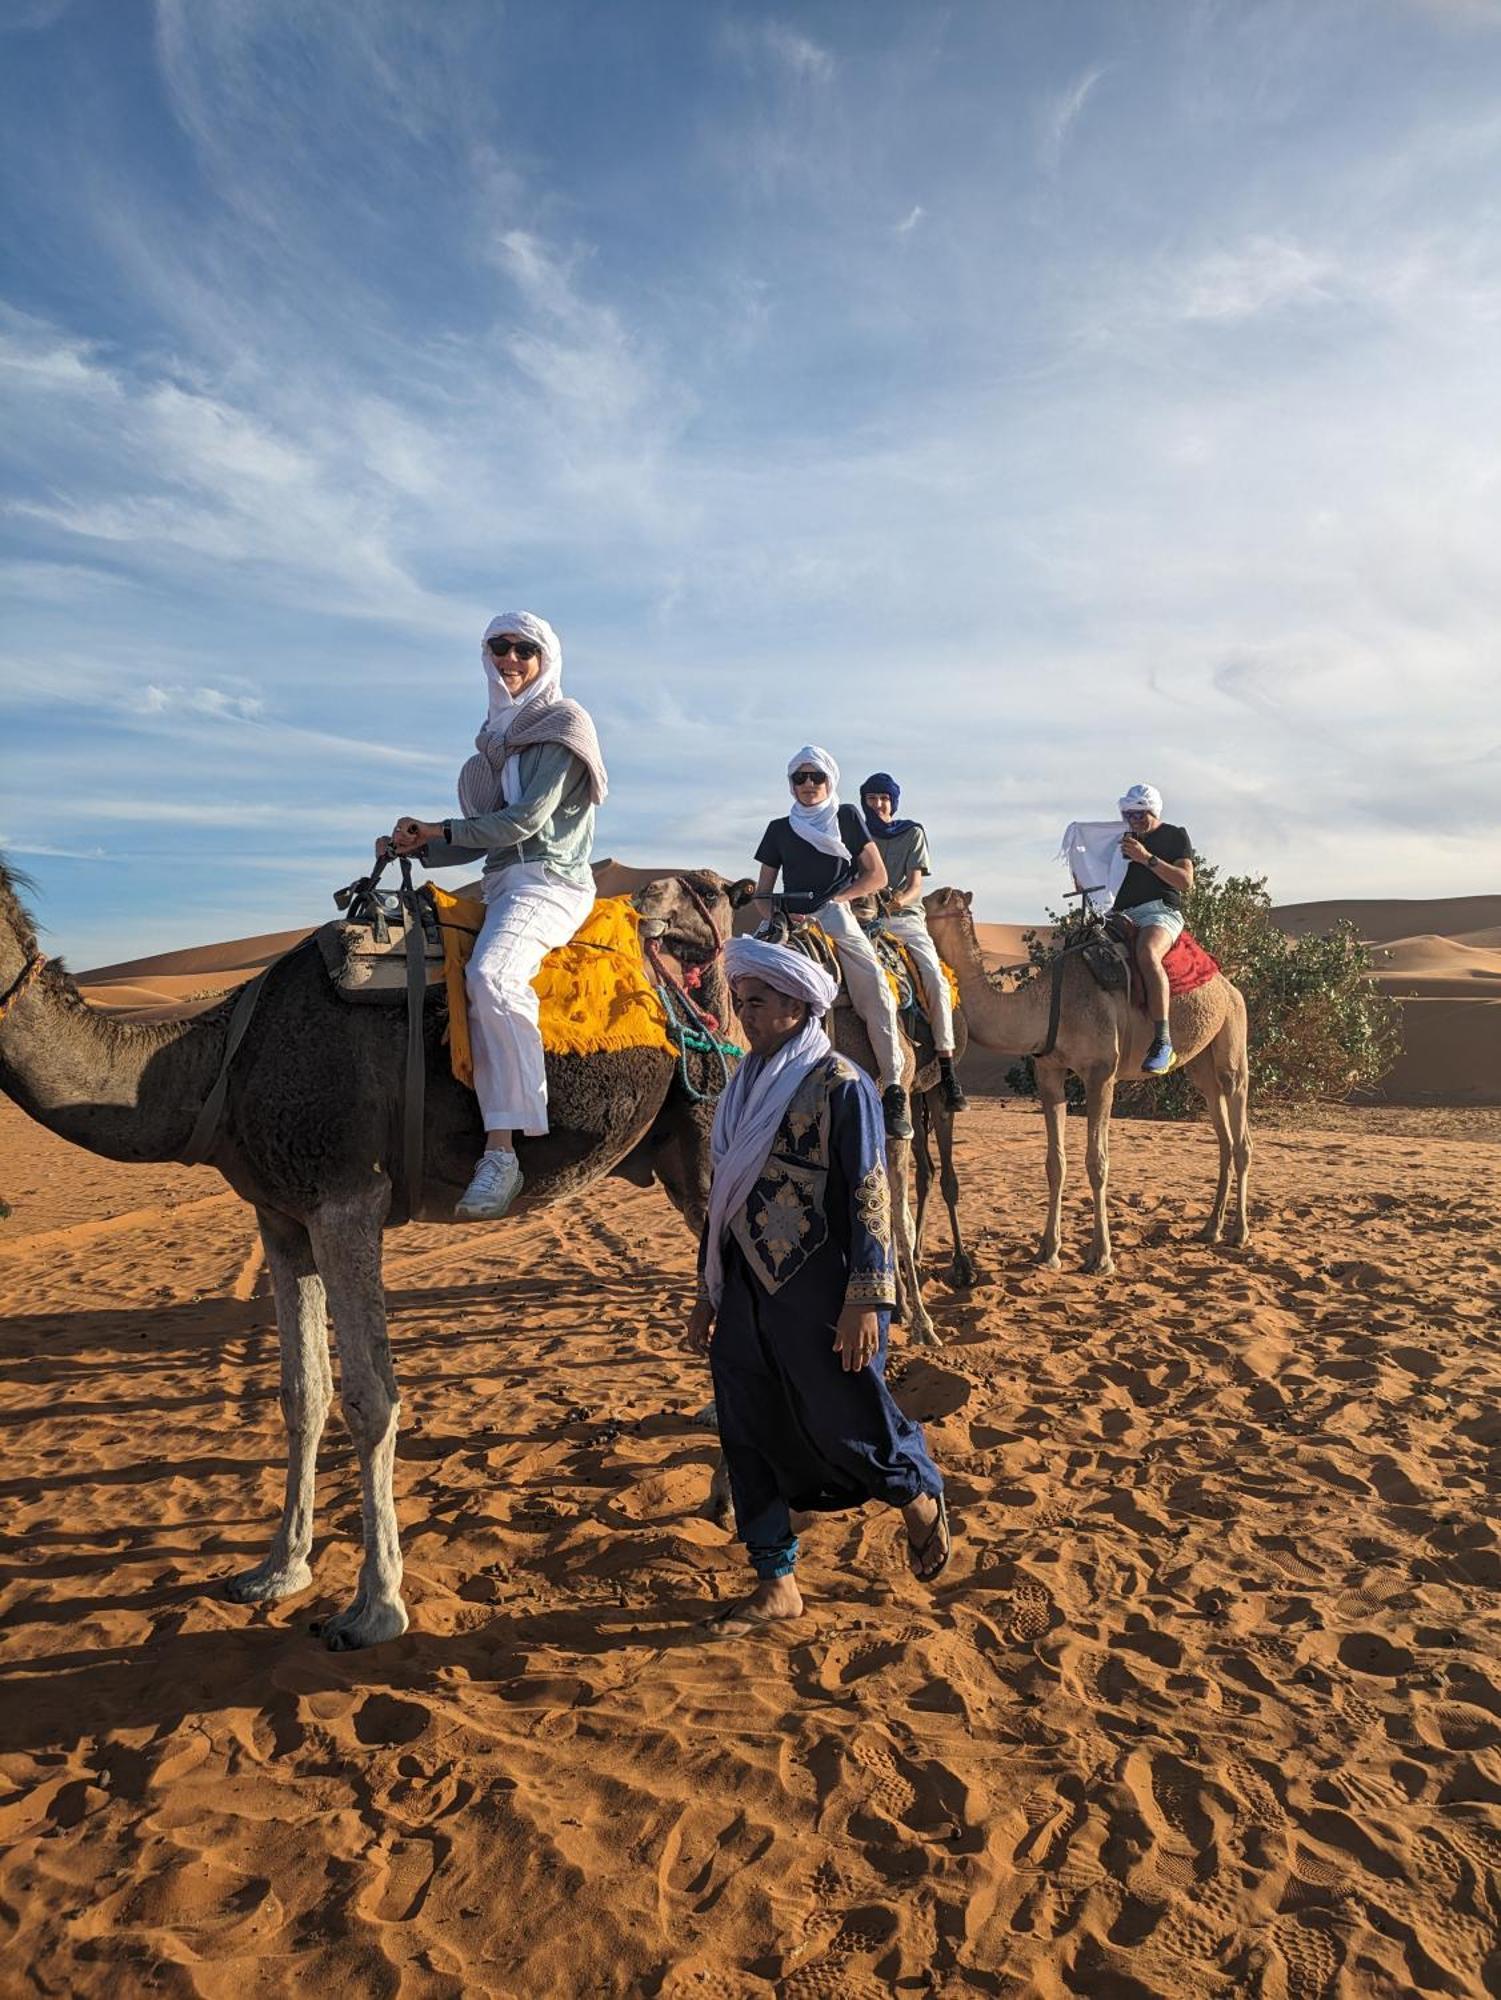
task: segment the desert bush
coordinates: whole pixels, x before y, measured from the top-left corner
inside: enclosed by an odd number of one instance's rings
[[[1372,1086],[1389,1071],[1400,1050],[1400,1007],[1371,983],[1369,953],[1351,925],[1343,924],[1326,933],[1290,938],[1274,923],[1265,877],[1225,876],[1195,855],[1195,884],[1184,908],[1190,929],[1244,994],[1248,1010],[1252,1099],[1285,1103],[1341,1100]],[[1117,1087],[1116,1108],[1120,1114],[1173,1119],[1196,1116],[1201,1101],[1183,1073],[1176,1071],[1162,1080],[1132,1079]],[[1055,953],[1077,935],[1082,918],[1071,912],[1049,936],[1029,931],[1026,941],[1035,976],[1041,976]],[[1031,1058],[1010,1070],[1007,1081],[1022,1094],[1036,1093]],[[1083,1106],[1082,1084],[1069,1078],[1069,1105]]]

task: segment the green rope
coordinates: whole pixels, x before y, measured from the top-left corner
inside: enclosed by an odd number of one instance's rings
[[[669,985],[662,983],[656,987],[666,1015],[667,1031],[678,1047],[678,1064],[683,1087],[693,1102],[703,1102],[720,1095],[729,1082],[729,1059],[740,1059],[744,1052],[737,1044],[709,1033],[690,1017],[681,1012],[677,997]],[[689,1055],[712,1055],[717,1062],[720,1074],[718,1084],[711,1089],[701,1090],[694,1084],[689,1067]]]

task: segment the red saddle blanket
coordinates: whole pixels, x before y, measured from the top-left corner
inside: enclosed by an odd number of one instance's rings
[[[1171,995],[1186,994],[1209,982],[1219,973],[1220,967],[1215,958],[1202,947],[1192,933],[1185,930],[1166,954],[1163,963]]]

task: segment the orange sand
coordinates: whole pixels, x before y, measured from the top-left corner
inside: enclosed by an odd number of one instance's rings
[[[1345,1115],[1338,1130],[1260,1131],[1250,1254],[1206,1250],[1191,1239],[1213,1172],[1205,1127],[1121,1126],[1115,1144],[1118,1278],[1079,1275],[1086,1220],[1077,1177],[1068,1200],[1070,1270],[1042,1275],[1026,1263],[1042,1210],[1042,1132],[1030,1108],[987,1102],[962,1123],[961,1163],[982,1284],[966,1298],[929,1286],[944,1351],[899,1357],[896,1374],[949,1476],[959,1532],[952,1568],[931,1596],[907,1576],[891,1516],[826,1517],[806,1535],[809,1616],[775,1638],[697,1643],[691,1621],[742,1584],[734,1543],[695,1514],[709,1472],[705,1369],[675,1345],[690,1293],[691,1243],[663,1198],[614,1182],[571,1209],[492,1229],[407,1229],[389,1240],[387,1272],[405,1413],[396,1476],[414,1630],[372,1654],[329,1656],[306,1628],[353,1589],[359,1494],[338,1413],[324,1440],[315,1590],[269,1612],[228,1605],[212,1581],[257,1559],[279,1507],[283,1459],[271,1311],[248,1213],[208,1170],[115,1167],[63,1146],[0,1103],[7,1222],[0,1223],[0,1380],[7,1447],[0,1773],[0,1992],[95,1996],[688,1996],[871,2000],[891,1994],[1298,2000],[1495,1991],[1501,1855],[1501,1552],[1495,1500],[1501,1400],[1501,1118],[1462,1112],[1466,1140],[1430,1136],[1437,1113]]]

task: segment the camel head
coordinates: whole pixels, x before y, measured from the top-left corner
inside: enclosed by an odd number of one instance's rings
[[[923,900],[923,907],[930,930],[937,941],[940,925],[952,932],[952,926],[959,925],[973,937],[972,893],[952,887],[941,887],[927,894]]]
[[[699,984],[702,1004],[722,1022],[729,1019],[730,997],[719,959],[720,949],[731,933],[735,912],[752,899],[755,884],[747,880],[730,882],[712,870],[703,869],[658,879],[636,891],[631,899],[641,916],[641,935],[659,940],[662,950],[677,963],[692,984]]]

